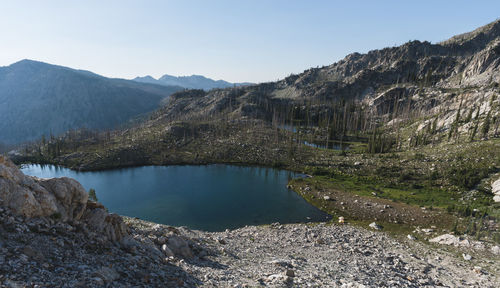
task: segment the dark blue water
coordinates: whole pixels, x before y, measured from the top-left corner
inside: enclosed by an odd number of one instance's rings
[[[77,179],[86,189],[95,188],[98,200],[112,212],[168,225],[181,226],[210,231],[218,231],[250,225],[268,224],[273,222],[288,223],[329,220],[328,215],[308,203],[296,193],[286,188],[287,182],[293,177],[297,177],[301,175],[287,171],[268,168],[246,167],[223,165],[191,166],[150,166],[93,172],[78,172],[49,165],[28,165],[22,168],[24,174],[45,178],[66,176]]]

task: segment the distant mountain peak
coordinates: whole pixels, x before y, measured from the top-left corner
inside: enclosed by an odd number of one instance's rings
[[[226,88],[230,87],[237,86],[251,85],[251,83],[231,83],[224,80],[214,80],[210,78],[200,75],[194,74],[190,76],[174,76],[166,74],[157,79],[148,75],[143,77],[137,77],[132,80],[145,83],[152,83],[161,85],[174,86],[179,86],[188,89],[198,89],[209,90],[219,88]]]
[[[121,79],[110,79],[88,71],[74,69],[33,60],[25,59],[4,67],[0,67],[0,139],[0,143],[13,144],[36,139],[42,135],[52,134],[57,135],[71,129],[78,129],[84,127],[91,129],[112,129],[118,127],[139,116],[157,109],[170,94],[183,89],[179,87],[161,86]]]

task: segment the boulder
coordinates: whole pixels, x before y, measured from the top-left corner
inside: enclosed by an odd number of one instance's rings
[[[449,234],[444,234],[437,237],[430,239],[429,242],[438,243],[438,244],[455,246],[468,247],[479,249],[483,249],[484,248],[484,244],[479,241],[468,241],[470,240],[460,238],[460,237]]]
[[[494,245],[496,246],[493,246],[490,248],[491,252],[495,255],[500,255],[500,246]]]
[[[499,179],[493,182],[491,188],[492,186],[492,192],[494,195],[493,200],[496,202],[500,202],[500,177]]]
[[[447,245],[459,246],[460,244],[461,239],[459,237],[449,234],[444,234],[437,237],[430,239],[429,242],[438,243],[438,244]]]
[[[90,229],[96,232],[105,236],[110,240],[114,242],[121,242],[125,236],[129,235],[127,226],[119,215],[113,214],[108,213],[103,206],[98,203],[90,202],[82,217],[82,221],[86,223]]]
[[[88,201],[88,194],[79,182],[73,179],[65,177],[61,178],[41,179],[34,177],[24,175],[18,168],[18,167],[5,157],[0,156],[0,203],[14,213],[28,218],[39,217],[46,217],[51,216],[61,221],[70,221],[77,220],[86,223],[91,230],[105,236],[110,240],[114,242],[120,242],[128,233],[128,229],[122,218],[117,215],[108,213],[105,209],[103,205],[95,202]]]
[[[77,220],[81,218],[85,209],[88,198],[88,194],[80,183],[73,179],[65,177],[60,178],[40,179],[39,184],[54,195],[56,199],[55,203],[58,211],[63,221],[76,219]]]
[[[177,256],[187,259],[190,259],[194,257],[193,251],[191,249],[187,241],[181,237],[176,235],[173,235],[168,238],[166,245],[170,250],[173,253]]]
[[[33,177],[24,175],[11,161],[0,155],[0,200],[2,200],[4,206],[10,209],[15,214],[27,217],[37,217],[56,216],[64,221],[73,220],[77,220],[81,217],[87,201],[88,195],[82,186],[76,181],[68,178],[40,179]]]
[[[374,222],[373,221],[370,225],[369,223],[369,227],[376,230],[381,230],[383,227]]]

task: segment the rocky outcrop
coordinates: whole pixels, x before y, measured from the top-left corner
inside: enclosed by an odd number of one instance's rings
[[[116,214],[111,214],[106,211],[104,207],[99,203],[89,202],[82,218],[82,219],[91,229],[100,234],[106,236],[110,240],[114,242],[121,242],[124,237],[128,235],[128,229],[122,218]]]
[[[63,221],[74,220],[79,220],[82,216],[85,209],[88,198],[88,195],[80,183],[73,179],[65,177],[60,178],[42,179],[35,180],[51,194],[55,195],[55,199],[54,203],[57,208],[57,212]]]
[[[82,217],[89,196],[79,182],[66,177],[55,179],[40,179],[25,175],[9,160],[0,155],[0,198],[5,206],[12,210],[16,214],[28,217],[45,217],[52,216],[55,218],[59,218],[63,221],[78,220]]]
[[[32,177],[25,176],[14,164],[4,157],[0,156],[0,200],[2,200],[4,206],[6,206],[16,214],[22,215],[28,217],[41,217],[54,215],[58,212],[58,208],[55,195],[40,185],[39,181]]]
[[[64,177],[60,178],[42,179],[24,175],[11,161],[0,155],[0,201],[1,205],[9,209],[14,214],[28,218],[39,217],[49,217],[55,220],[65,222],[82,222],[86,224],[86,229],[102,235],[112,242],[120,242],[128,233],[128,229],[120,216],[108,213],[102,205],[94,202],[88,201],[88,195],[84,188],[76,180]]]

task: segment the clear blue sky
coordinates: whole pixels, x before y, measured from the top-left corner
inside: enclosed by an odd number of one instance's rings
[[[398,45],[414,39],[438,42],[459,33],[467,32],[497,19],[500,15],[500,1],[441,1],[437,0],[429,1],[355,1],[229,0],[130,1],[126,0],[76,1],[61,0],[27,1],[0,1],[0,66],[5,66],[22,59],[32,59],[91,71],[109,77],[132,78],[139,75],[150,75],[158,77],[164,74],[179,75],[201,74],[216,79],[223,79],[234,82],[244,81],[259,82],[276,80],[311,67],[327,65],[342,59],[347,54]]]

